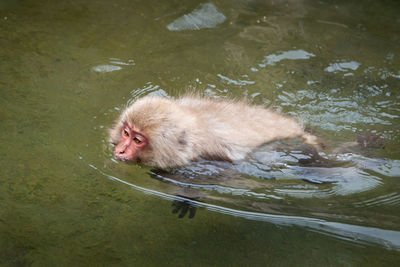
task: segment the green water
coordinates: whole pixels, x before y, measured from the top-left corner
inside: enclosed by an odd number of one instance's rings
[[[400,26],[400,4],[396,1],[211,1],[218,13],[226,18],[223,22],[206,29],[173,31],[168,26],[202,8],[201,1],[8,1],[0,1],[0,266],[7,266],[255,266],[395,266],[400,260]],[[325,141],[324,164],[300,164],[299,158],[308,158],[307,154],[297,149],[298,141],[267,145],[244,161],[232,164],[204,161],[167,173],[142,166],[117,162],[107,141],[107,130],[123,107],[140,96],[156,94],[172,97],[188,91],[196,91],[219,97],[247,97],[297,118]],[[355,141],[355,133],[379,135],[385,148],[345,147],[346,143]],[[184,198],[192,198],[191,206],[179,205]],[[178,217],[185,207],[189,210],[182,219]]]

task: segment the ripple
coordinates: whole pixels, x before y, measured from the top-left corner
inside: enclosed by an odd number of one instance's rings
[[[237,85],[239,86],[255,84],[255,82],[254,81],[242,80],[235,80],[222,75],[223,74],[217,74],[218,77],[222,80],[228,83],[229,84]]]
[[[139,98],[146,95],[147,96],[156,96],[169,97],[166,91],[162,89],[159,85],[155,85],[151,82],[147,82],[146,85],[141,88],[135,89],[130,92],[131,96],[132,97],[128,100],[127,105],[131,105],[132,104]]]
[[[279,106],[288,106],[296,109],[288,114],[298,117],[311,126],[333,131],[344,130],[354,130],[355,124],[368,125],[378,124],[385,125],[392,125],[394,120],[400,117],[397,113],[399,104],[392,98],[387,97],[384,92],[385,86],[360,86],[360,89],[349,96],[344,96],[339,88],[330,90],[329,92],[321,93],[317,93],[311,89],[303,90],[288,94],[283,90],[277,99],[279,100]],[[375,96],[379,101],[374,100]]]
[[[359,168],[370,171],[389,177],[400,177],[400,160],[396,160],[376,158],[369,158],[356,154],[349,153],[343,154],[334,155],[338,160],[355,162]]]
[[[354,203],[355,206],[359,207],[378,206],[387,205],[391,206],[396,205],[400,205],[400,194],[396,192],[388,194],[387,194],[363,201]]]
[[[167,174],[162,174],[158,177],[179,186],[215,191],[221,194],[233,194],[247,196],[252,196],[251,192],[259,194],[261,189],[264,195],[259,195],[267,199],[272,194],[280,198],[287,196],[298,198],[328,198],[334,196],[343,196],[368,191],[383,185],[382,179],[374,174],[383,174],[387,176],[399,176],[399,162],[395,160],[387,160],[373,159],[351,154],[337,154],[327,155],[318,159],[314,156],[300,151],[274,151],[272,146],[265,146],[263,151],[258,151],[250,155],[248,159],[231,163],[227,162],[217,162],[204,160],[198,161]],[[316,162],[316,166],[302,166],[303,162]],[[245,177],[252,177],[259,180],[251,180]],[[311,183],[304,186],[304,182]]]
[[[314,195],[306,191],[302,194],[299,194],[299,190],[296,190],[295,194],[291,194],[291,190],[285,190],[285,194],[295,197],[310,198],[315,197],[322,198],[329,197],[333,195],[348,195],[371,190],[382,184],[381,179],[365,172],[354,167],[341,168],[301,167],[295,167],[291,169],[291,174],[303,180],[318,184],[328,183],[332,183],[332,187],[328,190],[325,189],[321,190],[314,190]],[[283,191],[276,191],[279,193],[283,193]]]
[[[226,194],[234,196],[242,196],[253,197],[258,199],[262,199],[275,198],[276,200],[276,197],[272,197],[267,195],[268,194],[252,192],[251,190],[236,188],[228,187],[228,186],[199,184],[183,182],[168,178],[164,176],[156,174],[157,173],[150,173],[154,176],[163,181],[182,187],[186,187],[194,189],[198,189],[210,191],[215,191],[221,194]]]

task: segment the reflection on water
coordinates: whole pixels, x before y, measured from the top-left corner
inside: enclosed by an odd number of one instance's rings
[[[341,130],[358,130],[354,127],[358,124],[373,124],[392,125],[392,119],[399,118],[398,109],[400,104],[396,99],[390,98],[390,93],[387,92],[387,85],[377,86],[370,86],[360,85],[357,92],[349,96],[343,93],[344,89],[338,88],[334,88],[325,93],[318,93],[311,89],[300,90],[294,93],[290,93],[283,90],[279,98],[281,106],[289,106],[296,107],[296,111],[292,111],[291,113],[300,117],[311,125],[320,127],[330,131]]]
[[[227,77],[221,74],[217,74],[218,77],[222,79],[221,80],[227,83],[228,85],[231,84],[240,86],[253,84],[255,83],[254,81],[242,80],[235,80]],[[243,75],[245,78],[249,76],[246,75]]]
[[[211,3],[204,3],[190,13],[183,16],[177,19],[167,26],[168,30],[173,31],[194,30],[198,30],[206,28],[211,28],[215,27],[219,24],[223,23],[226,19],[225,15],[218,11],[216,7]]]
[[[311,57],[315,57],[315,55],[311,53],[307,52],[303,50],[292,50],[290,51],[286,51],[279,54],[278,55],[274,54],[269,55],[264,58],[263,62],[258,65],[260,67],[265,67],[268,65],[273,66],[277,63],[285,59],[290,60],[308,59]]]
[[[133,66],[135,65],[134,60],[129,60],[125,62],[120,60],[121,59],[114,58],[110,58],[111,59],[109,61],[110,65],[100,65],[92,67],[92,71],[102,73],[115,71],[120,70],[122,70],[123,66]]]
[[[349,62],[345,62],[335,63],[330,64],[327,68],[323,69],[328,72],[339,72],[337,71],[345,72],[349,70],[349,69],[354,71],[358,69],[361,64],[357,62],[353,61]],[[347,73],[343,75],[346,76],[353,75],[352,73]]]

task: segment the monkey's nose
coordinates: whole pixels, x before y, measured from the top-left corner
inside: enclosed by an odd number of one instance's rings
[[[123,155],[125,152],[125,148],[116,147],[114,152],[116,156],[117,155]]]
[[[115,151],[114,154],[116,159],[123,161],[126,161],[127,160],[124,154],[125,154],[125,151],[123,150],[118,150],[120,151]]]

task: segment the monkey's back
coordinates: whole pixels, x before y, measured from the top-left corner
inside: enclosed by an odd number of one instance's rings
[[[234,160],[243,158],[245,155],[256,147],[268,142],[279,139],[292,138],[304,134],[303,128],[293,119],[289,118],[278,113],[260,106],[250,105],[244,101],[231,101],[194,97],[182,97],[175,102],[183,109],[197,117],[200,128],[203,129],[205,135],[209,137],[209,142],[211,145],[206,149],[213,150],[212,146],[217,147],[216,150],[223,148],[230,159]]]

